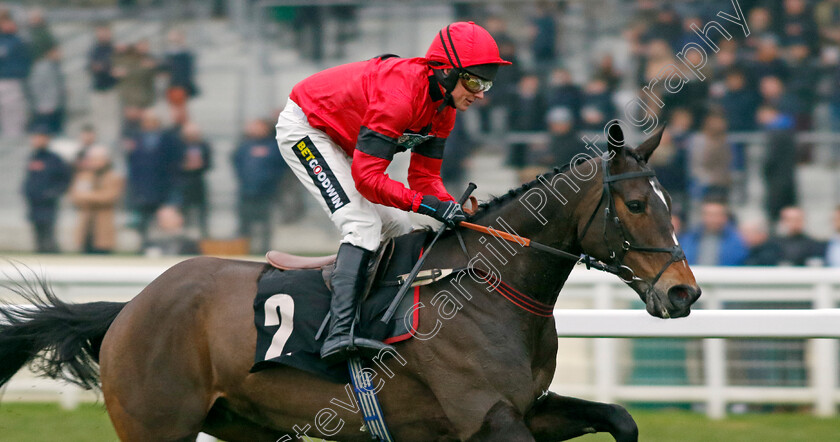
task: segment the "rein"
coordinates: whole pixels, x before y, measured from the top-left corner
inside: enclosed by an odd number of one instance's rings
[[[531,247],[538,250],[564,258],[584,263],[587,269],[594,269],[617,275],[623,280],[621,275],[622,269],[618,267],[601,262],[587,254],[576,255],[532,240],[521,236],[511,234],[469,222],[461,221],[459,226],[503,239],[511,242],[515,242],[524,247]]]
[[[636,276],[635,272],[629,267],[623,264],[624,258],[629,251],[656,253],[655,252],[669,253],[672,257],[659,271],[651,283],[646,283],[648,287],[646,294],[654,287],[663,273],[671,264],[685,259],[684,253],[678,243],[671,247],[651,247],[634,245],[629,242],[623,225],[617,214],[611,188],[613,182],[635,178],[655,176],[655,172],[649,169],[613,175],[609,174],[609,159],[605,155],[601,159],[603,174],[603,187],[599,202],[586,224],[579,238],[584,238],[595,218],[601,205],[607,202],[604,212],[605,219],[603,236],[606,247],[609,252],[612,263],[604,263],[588,254],[584,253],[577,255],[523,237],[476,224],[462,221],[459,226],[512,242],[560,257],[584,263],[587,269],[593,269],[617,275],[625,284],[637,281],[646,282]],[[615,214],[611,219],[622,240],[622,247],[618,253],[611,247],[607,238],[607,227],[609,223],[611,214]]]

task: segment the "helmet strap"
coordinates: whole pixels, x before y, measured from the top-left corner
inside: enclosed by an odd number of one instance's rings
[[[438,111],[442,110],[446,106],[455,107],[453,98],[451,94],[454,90],[458,83],[460,74],[462,70],[458,68],[452,68],[448,75],[443,73],[444,69],[433,69],[434,76],[437,81],[444,88],[444,99]]]
[[[451,94],[454,90],[458,83],[460,74],[464,71],[459,57],[456,50],[450,31],[450,24],[445,29],[452,51],[451,55],[442,29],[438,35],[445,53],[452,67],[448,75],[444,75],[442,70],[435,69],[435,76],[438,81],[443,87],[445,92],[444,97],[444,101],[438,111],[442,110],[445,105],[455,108],[454,101]]]

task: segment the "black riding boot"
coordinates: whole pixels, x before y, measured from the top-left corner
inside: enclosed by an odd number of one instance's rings
[[[372,357],[378,354],[380,350],[391,347],[383,343],[375,340],[355,337],[352,343],[350,337],[352,324],[356,316],[357,306],[365,286],[368,265],[372,252],[347,243],[342,243],[339,248],[334,271],[331,278],[332,290],[333,291],[330,309],[331,315],[329,332],[321,350],[321,358],[331,364],[347,359],[352,353],[358,353],[366,357]]]

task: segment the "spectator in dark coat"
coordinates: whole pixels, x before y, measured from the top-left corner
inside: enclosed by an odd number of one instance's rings
[[[233,154],[233,163],[239,185],[239,232],[242,237],[253,239],[256,235],[256,225],[260,226],[262,233],[259,243],[252,242],[252,251],[263,253],[270,249],[272,232],[271,212],[274,205],[278,183],[281,178],[285,163],[280,153],[270,124],[262,120],[254,120],[247,125],[244,138]]]
[[[203,137],[198,126],[193,123],[186,123],[181,130],[180,141],[182,151],[180,161],[182,201],[182,214],[185,219],[186,226],[197,224],[202,238],[206,238],[208,234],[207,220],[208,216],[208,207],[207,190],[205,182],[205,175],[212,167],[212,153],[210,145]]]
[[[747,39],[741,34],[735,34],[737,38],[744,38],[743,42],[749,56],[753,56],[762,41],[767,38],[778,39],[778,36],[774,27],[773,16],[768,8],[762,6],[753,8],[747,12],[748,20],[748,26],[750,30],[750,34]]]
[[[666,130],[663,134],[655,155],[650,158],[648,162],[655,172],[660,185],[671,195],[672,207],[679,209],[687,208],[689,184],[688,155],[686,146],[675,143],[670,130]]]
[[[50,29],[44,17],[44,11],[38,7],[30,11],[28,16],[29,44],[31,51],[32,60],[37,60],[45,55],[50,51],[58,46],[57,41]]]
[[[676,45],[679,41],[682,31],[681,19],[674,8],[669,3],[665,3],[657,7],[653,22],[643,37],[644,41],[648,42],[659,39],[665,40],[671,48],[678,49]]]
[[[555,22],[555,17],[548,5],[538,5],[536,15],[531,18],[531,30],[532,36],[531,45],[532,55],[537,66],[546,67],[551,65],[555,62],[556,53],[557,26]]]
[[[789,45],[793,41],[803,41],[812,52],[818,50],[819,40],[818,28],[814,16],[813,12],[807,5],[805,0],[783,0],[784,10],[779,19],[779,31],[784,45]]]
[[[789,71],[787,66],[780,56],[778,43],[776,38],[770,37],[766,37],[761,39],[758,45],[754,61],[751,66],[751,76],[754,81],[759,82],[766,76],[774,76],[779,78],[784,81],[789,77]]]
[[[797,130],[809,130],[812,126],[812,113],[816,105],[816,91],[820,78],[820,68],[812,58],[811,60],[809,46],[802,41],[796,41],[787,47],[788,55],[787,62],[790,70],[795,73],[786,83],[786,88],[795,98],[798,105],[798,111],[795,115]]]
[[[537,163],[548,168],[555,167],[563,167],[570,164],[575,155],[582,153],[586,153],[578,132],[574,116],[568,108],[564,107],[555,107],[550,109],[546,117],[547,121],[550,138],[546,157],[537,159]]]
[[[28,218],[33,227],[37,253],[55,253],[59,251],[54,232],[58,214],[58,204],[61,197],[68,188],[72,175],[70,167],[56,154],[48,150],[50,138],[47,128],[40,127],[34,129],[30,139],[32,151],[27,163],[27,172],[23,187],[28,209]]]
[[[724,266],[734,266],[742,264],[748,253],[745,243],[731,221],[727,206],[721,202],[707,201],[702,204],[701,217],[701,225],[680,236],[679,240],[689,265]]]
[[[492,126],[495,116],[500,112],[504,115],[508,113],[515,99],[517,86],[523,74],[517,55],[516,43],[507,31],[507,22],[501,17],[492,16],[487,19],[486,28],[496,41],[499,48],[500,57],[513,63],[508,69],[499,70],[494,81],[492,98],[489,94],[484,99],[476,102],[482,133],[500,129]]]
[[[794,121],[791,116],[782,113],[773,106],[764,105],[758,110],[757,117],[759,125],[765,131],[767,143],[763,172],[766,188],[765,206],[767,218],[771,220],[777,220],[781,209],[796,204],[796,185],[795,176],[796,154],[794,134]]]
[[[748,255],[742,265],[749,266],[773,266],[778,265],[782,258],[782,251],[777,242],[769,240],[769,230],[766,220],[762,219],[755,219],[742,222],[739,226],[739,231],[749,249]]]
[[[509,112],[509,127],[512,132],[528,132],[545,130],[546,125],[545,120],[546,110],[544,98],[541,93],[539,77],[533,74],[527,74],[520,80],[517,90],[517,94]],[[508,164],[520,171],[520,181],[530,181],[533,177],[527,176],[526,168],[529,164],[529,143],[516,143],[511,145],[508,157]]]
[[[612,54],[604,54],[598,59],[592,76],[600,78],[604,80],[610,93],[615,93],[619,88],[622,78],[622,73],[616,68],[614,59]]]
[[[751,87],[749,87],[745,73],[739,69],[732,69],[725,74],[725,90],[722,96],[718,101],[722,109],[728,123],[729,130],[732,132],[742,132],[754,130],[756,126],[756,122],[755,117],[757,108],[759,104],[759,97],[756,91]]]
[[[571,113],[572,121],[577,126],[580,122],[580,112],[582,101],[582,90],[578,85],[574,83],[571,73],[566,69],[562,68],[557,68],[552,71],[549,81],[547,96],[547,107],[551,109],[558,108],[565,108]]]
[[[777,237],[771,240],[777,243],[781,251],[781,265],[803,266],[808,265],[823,265],[826,248],[825,243],[820,242],[807,235],[804,230],[805,222],[805,215],[803,210],[798,207],[792,206],[781,209]]]
[[[596,77],[590,80],[585,86],[582,98],[581,108],[582,130],[602,132],[606,122],[615,117],[616,113],[613,97],[608,88],[605,80]]]
[[[10,18],[1,18],[0,23],[0,103],[4,103],[0,110],[0,135],[7,137],[21,137],[24,133],[27,117],[27,107],[24,82],[30,71],[31,59],[29,48],[17,34],[17,24]]]
[[[756,111],[761,99],[754,87],[750,84],[744,71],[736,66],[726,71],[722,95],[717,98],[716,103],[721,109],[729,125],[729,132],[745,132],[754,130],[756,126]],[[744,143],[733,143],[732,147],[733,161],[733,169],[741,171],[746,167],[745,153],[746,147]]]
[[[195,81],[194,55],[186,46],[184,34],[177,30],[173,30],[167,35],[170,47],[166,54],[161,68],[168,76],[167,100],[170,106],[172,114],[187,119],[188,115],[186,109],[189,98],[195,96],[198,90]]]
[[[90,108],[91,120],[96,127],[101,139],[106,145],[113,146],[119,138],[121,117],[119,99],[116,89],[117,79],[112,75],[114,52],[111,31],[107,25],[100,25],[95,29],[96,42],[89,52],[87,68],[92,80],[92,90]]]
[[[141,237],[141,250],[147,246],[149,224],[154,221],[156,211],[163,205],[180,205],[180,196],[176,178],[179,170],[178,163],[178,150],[176,142],[162,130],[159,119],[152,109],[144,111],[141,131],[133,138],[126,141],[128,177],[128,205],[134,212],[136,227]]]
[[[787,91],[785,85],[781,79],[775,76],[764,76],[759,83],[759,90],[763,105],[770,106],[778,110],[788,117],[796,121],[796,117],[801,111],[802,105],[799,101],[797,96]]]

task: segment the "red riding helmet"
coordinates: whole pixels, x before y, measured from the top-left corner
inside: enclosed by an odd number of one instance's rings
[[[493,80],[500,65],[511,65],[511,62],[501,59],[498,47],[495,41],[488,31],[473,22],[457,22],[449,25],[441,30],[433,41],[428,50],[425,57],[435,69],[453,69],[457,71],[465,71],[489,81]]]

